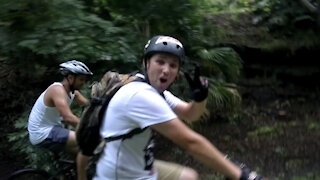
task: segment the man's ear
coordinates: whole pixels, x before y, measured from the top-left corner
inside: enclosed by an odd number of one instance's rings
[[[67,77],[67,79],[69,82],[73,82],[75,78],[75,76],[71,74],[70,73]]]

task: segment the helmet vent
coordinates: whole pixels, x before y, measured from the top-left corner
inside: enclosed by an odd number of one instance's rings
[[[144,57],[145,59],[149,59],[150,57],[156,53],[165,53],[174,54],[172,55],[178,56],[181,61],[183,60],[185,55],[184,52],[184,48],[180,41],[174,38],[169,36],[165,36],[159,35],[160,36],[155,36],[150,39],[145,46],[144,53]]]
[[[75,60],[73,60],[60,64],[60,70],[63,75],[67,75],[71,73],[74,74],[91,75],[92,75],[92,73],[87,66],[83,63],[79,61]]]

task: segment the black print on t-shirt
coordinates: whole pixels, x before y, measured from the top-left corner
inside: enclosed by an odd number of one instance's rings
[[[154,138],[155,136],[155,132],[152,131],[152,134],[147,144],[147,145],[144,150],[145,152],[145,157],[144,155],[145,161],[145,166],[144,170],[151,170],[153,165],[154,159],[154,155],[153,151],[155,146],[155,142]]]

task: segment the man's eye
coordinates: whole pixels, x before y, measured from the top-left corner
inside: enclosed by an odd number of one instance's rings
[[[164,65],[164,61],[160,60],[158,60],[157,63],[162,65],[163,63]]]
[[[173,68],[177,68],[179,66],[176,64],[171,64],[170,67]]]

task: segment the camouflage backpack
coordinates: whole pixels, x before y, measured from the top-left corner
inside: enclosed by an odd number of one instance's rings
[[[109,71],[105,73],[101,80],[93,85],[91,91],[91,96],[89,105],[85,108],[76,131],[76,137],[78,145],[80,149],[83,154],[88,156],[92,156],[97,153],[94,152],[98,146],[102,141],[100,134],[100,128],[105,111],[111,99],[118,90],[124,85],[130,82],[135,81],[144,81],[137,77],[129,74],[120,74],[116,72]],[[123,136],[119,136],[112,139],[113,140],[123,138]]]

